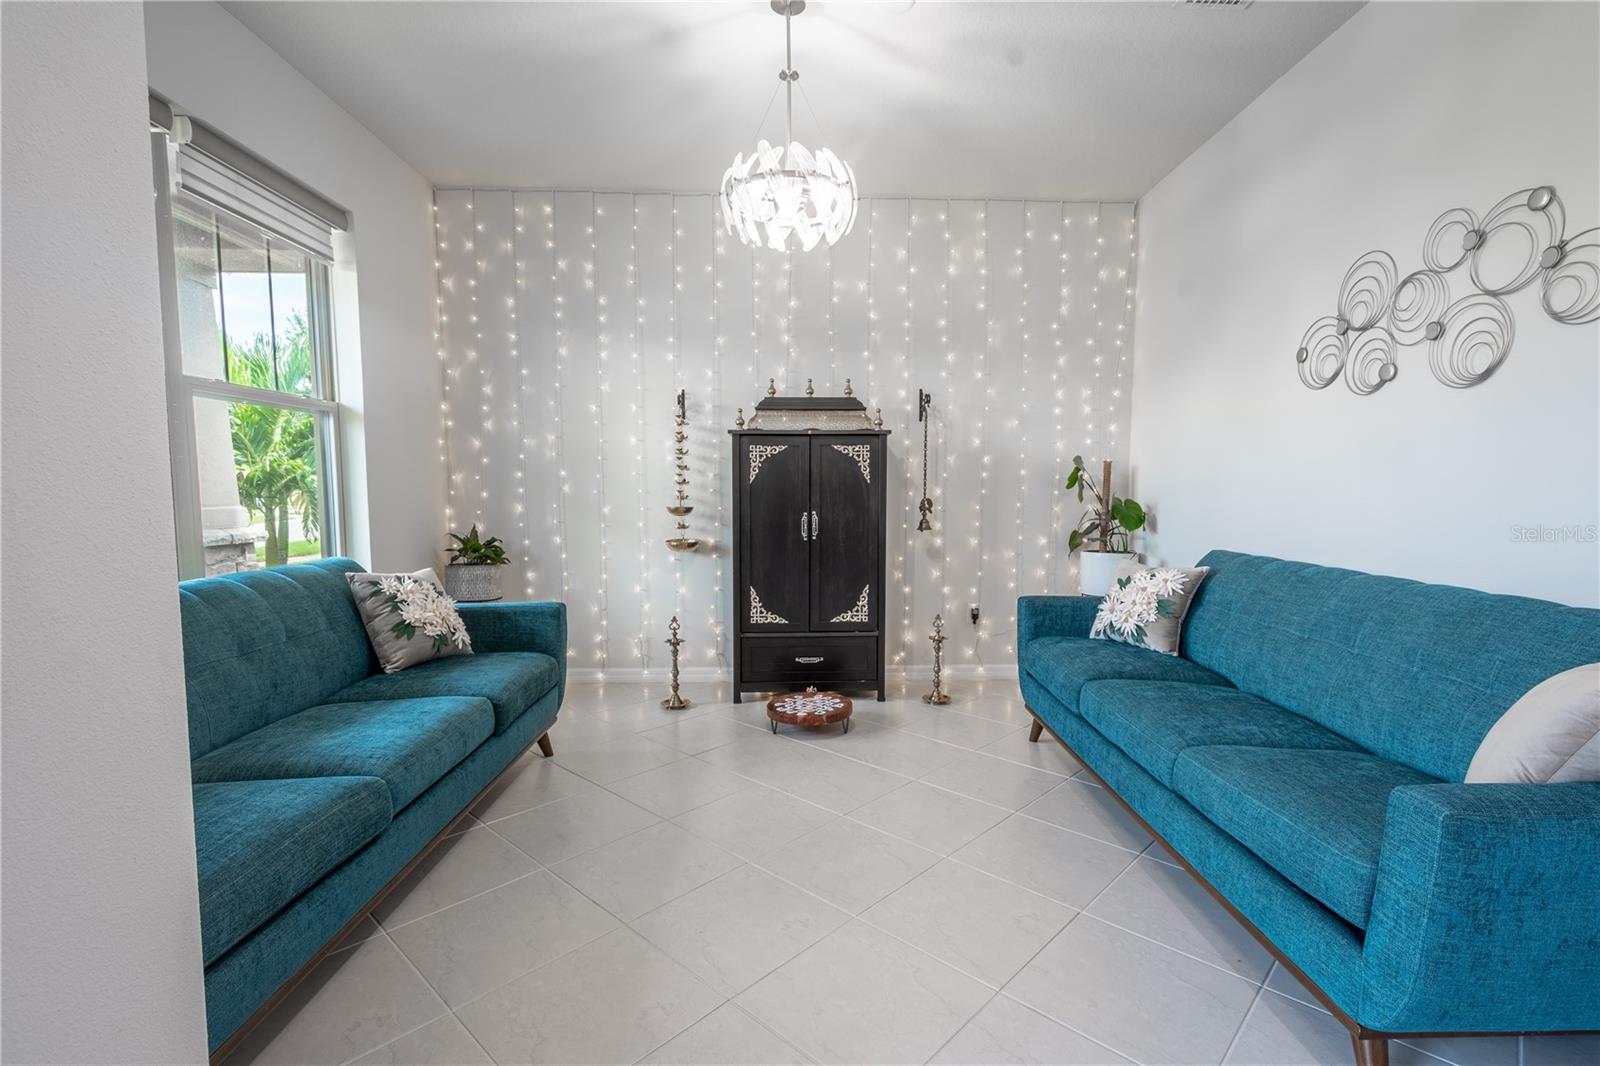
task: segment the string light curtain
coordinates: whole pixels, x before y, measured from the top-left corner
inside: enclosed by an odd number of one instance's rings
[[[1059,490],[1072,455],[1113,459],[1126,471],[1136,233],[1133,203],[864,198],[856,230],[839,244],[790,255],[746,247],[722,230],[715,196],[441,188],[435,195],[439,310],[438,353],[445,382],[438,441],[448,472],[448,525],[460,530],[474,523],[507,541],[514,560],[503,583],[509,599],[564,599],[569,605],[569,667],[577,677],[665,676],[662,624],[675,613],[683,623],[685,679],[726,674],[732,598],[726,434],[740,405],[748,416],[772,377],[783,395],[798,395],[811,377],[819,394],[838,394],[847,376],[869,409],[881,406],[890,437],[887,653],[890,666],[926,671],[932,656],[925,632],[936,611],[947,618],[946,663],[956,677],[982,668],[1003,674],[1013,661],[1017,595],[1075,591],[1076,573],[1063,548],[1079,505]],[[674,397],[687,390],[692,534],[708,544],[689,556],[669,552]],[[922,478],[917,387],[934,392],[929,484],[936,503],[934,532],[914,531]]]

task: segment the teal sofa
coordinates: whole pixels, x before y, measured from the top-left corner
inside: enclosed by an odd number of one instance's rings
[[[546,756],[565,685],[567,632],[564,605],[556,603],[462,604],[460,610],[475,649],[473,655],[441,658],[392,675],[380,673],[344,575],[363,569],[351,559],[338,559],[184,582],[180,588],[209,1042],[214,1053],[365,914],[389,886],[519,754],[537,741]]]
[[[1392,1035],[1600,1030],[1600,782],[1547,785],[1461,783],[1484,734],[1513,702],[1545,677],[1600,658],[1600,611],[1217,550],[1200,561],[1211,569],[1186,618],[1181,658],[1088,637],[1098,598],[1022,597],[1018,609],[1019,682],[1038,736],[1047,727],[1351,1029],[1357,1062],[1382,1063]]]

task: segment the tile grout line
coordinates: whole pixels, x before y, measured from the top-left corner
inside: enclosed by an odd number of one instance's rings
[[[750,861],[715,843],[696,836],[696,839],[708,846],[716,848],[734,859],[738,860],[738,864],[708,880],[664,901],[658,906],[664,906],[722,877],[732,873],[743,866],[748,865]],[[631,929],[631,919],[625,918],[609,909],[601,902],[565,877],[553,867],[548,867],[548,872],[559,880],[591,902],[605,913]],[[688,834],[689,831],[665,818],[655,823],[618,838],[599,847],[562,860],[562,864],[590,854],[601,849],[631,838],[636,835],[664,824],[672,825],[680,831]],[[656,909],[652,907],[646,914]],[[643,913],[636,917],[644,917]]]
[[[540,864],[541,868],[553,873],[552,867],[557,864],[568,861],[570,859],[577,858],[616,842],[616,840],[622,839],[627,836],[631,836],[635,832],[641,831],[643,829],[650,828],[654,825],[667,820],[658,817],[656,822],[643,826],[638,829],[625,833],[621,836],[592,847],[583,849],[570,855],[565,856],[553,863],[545,863],[520,846],[513,840],[501,833],[496,832],[496,835],[532,860]],[[489,823],[488,827],[492,829],[494,823]],[[525,814],[530,812],[521,812]],[[562,802],[559,800],[556,802]]]
[[[814,1064],[820,1061],[802,1048],[796,1047],[792,1041],[785,1037],[775,1029],[748,1009],[737,1003],[735,998],[730,997],[727,1003],[744,1016],[752,1021],[781,1042],[795,1051],[803,1058],[809,1062]],[[779,967],[775,967],[768,975],[763,975],[762,980]],[[757,982],[753,982],[750,988]]]
[[[460,1011],[503,989],[509,985],[535,972],[543,969],[565,958],[626,926],[624,922],[615,926],[540,963],[492,987],[465,1000],[457,1006],[449,1009],[450,1013],[458,1015]],[[472,1032],[463,1020],[462,1026]]]
[[[1264,987],[1266,974],[1258,981],[1212,961],[1202,958],[1148,935],[1106,919],[1098,915],[1088,913],[1085,907],[1084,916],[1103,925],[1131,935],[1146,942],[1168,950],[1257,987]]]
[[[1100,789],[1091,782],[1079,780],[1075,775],[1064,775],[1051,771],[1010,760],[974,749],[968,748],[905,731],[899,730],[913,736],[939,743],[943,743],[960,751],[995,759],[1006,764],[1060,778],[1060,780],[1048,790],[1026,804],[1021,808],[1013,808],[961,792],[951,788],[926,780],[927,775],[939,772],[944,766],[937,767],[918,777],[912,777],[878,764],[857,757],[844,754],[792,736],[786,737],[782,734],[778,734],[779,737],[823,753],[840,757],[854,763],[897,776],[907,778],[907,783],[920,783],[947,793],[1005,811],[1010,815],[1015,815],[1046,824],[1070,833],[1124,850],[1136,855],[1143,853],[1150,845],[1146,844],[1143,848],[1136,850],[1121,844],[1052,822],[1034,815],[1027,814],[1024,809],[1053,792],[1062,785],[1070,781],[1076,781],[1085,787]],[[866,801],[851,809],[843,812],[831,812],[845,816],[849,816],[862,807],[890,793],[885,793]],[[749,779],[787,795],[795,795],[779,787],[755,778]],[[898,791],[903,785],[889,791]],[[728,769],[723,766],[718,769]],[[713,766],[717,764],[706,763]],[[731,770],[727,772],[738,773]]]
[[[1255,994],[1236,1027],[1234,1032],[1218,1061],[1219,1066],[1226,1062],[1241,1037],[1265,991],[1265,981],[1258,987]],[[1269,975],[1271,971],[1269,967]]]
[[[490,832],[499,840],[536,865],[535,869],[521,874],[423,914],[392,926],[380,919],[374,914],[370,914],[380,931],[386,933],[404,928],[437,915],[469,901],[474,900],[512,884],[526,879],[540,872],[549,872],[547,867],[499,834]],[[425,879],[426,873],[419,880]],[[479,828],[487,829],[487,825]]]
[[[901,785],[871,798],[845,811],[835,811],[815,802],[781,787],[729,768],[717,766],[717,764],[708,762],[704,764],[744,778],[771,790],[818,808],[840,817],[850,817],[863,807],[894,792],[899,791],[907,785],[914,783],[919,783],[957,797],[970,800],[1006,812],[1007,816],[1013,815],[1026,818],[1032,821],[1047,825],[1060,830],[1113,847],[1136,856],[1141,855],[1150,845],[1145,845],[1144,849],[1135,850],[1126,846],[1091,834],[1054,823],[1034,815],[1026,814],[1022,808],[1012,808],[960,792],[950,788],[928,781],[923,777],[912,778],[883,766],[850,756],[844,755],[791,737],[787,738],[793,743],[801,744],[808,748],[832,755],[836,755],[850,762],[899,777],[905,778],[905,785]],[[1051,771],[1044,770],[996,757],[998,761],[1026,769],[1032,770],[1062,778],[1051,789],[1025,804],[1024,807],[1028,806],[1054,791],[1066,782],[1078,780],[1074,777],[1064,777]],[[1086,787],[1099,788],[1089,782],[1084,781],[1078,782]],[[983,754],[970,749],[961,749],[971,754]],[[928,772],[933,774],[944,767],[938,767]],[[674,819],[682,815],[673,815]],[[698,758],[696,755],[689,758]],[[907,734],[915,736],[918,734]]]
[[[418,1025],[388,1040],[364,1050],[344,1061],[344,1066],[410,1035],[445,1016],[452,1014],[450,1007],[432,984],[416,967],[402,949],[388,937],[386,932],[379,933],[411,971],[435,997],[443,1013],[435,1015]]]
[[[873,724],[872,728],[900,733],[951,748],[959,752],[988,757],[1027,769],[1059,777],[1065,780],[1071,779],[1075,774],[1068,775],[1008,759],[1002,756],[991,754],[979,748],[971,747],[940,738],[918,733],[899,726]],[[802,739],[805,734],[788,731],[774,735],[861,763],[865,761],[835,751],[816,742]],[[996,737],[990,744],[997,743],[1021,732],[1024,727],[1020,726],[1006,737]],[[983,721],[994,721],[991,719],[977,719]]]
[[[730,1004],[731,1000],[725,997],[721,1001],[710,1009],[670,1035],[666,1038],[647,1050],[642,1054],[631,1061],[636,1065],[687,1032],[721,1008]],[[646,943],[655,948],[655,945],[646,938]],[[678,962],[679,967],[683,965]],[[676,959],[671,960],[676,963]],[[661,949],[656,948],[659,952]],[[670,955],[666,956],[671,959]]]
[[[1088,915],[1088,910],[1119,881],[1125,876],[1133,866],[1132,862],[1108,882],[1081,908],[1074,914],[1062,928],[1043,945],[1015,975],[1002,986],[998,993],[1059,1024],[1136,1064],[1139,1059],[1093,1036],[1006,990],[1024,970],[1081,918]]]

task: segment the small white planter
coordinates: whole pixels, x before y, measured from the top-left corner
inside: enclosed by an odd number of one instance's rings
[[[1111,552],[1079,551],[1080,593],[1084,595],[1103,596],[1109,591],[1118,569],[1123,563],[1136,558],[1133,552]]]
[[[501,599],[501,594],[499,573],[501,566],[489,564],[450,564],[445,567],[445,587],[448,594],[457,602],[483,602]]]

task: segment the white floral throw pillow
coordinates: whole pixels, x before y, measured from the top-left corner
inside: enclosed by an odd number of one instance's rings
[[[1091,637],[1126,643],[1174,656],[1179,654],[1182,623],[1192,600],[1209,571],[1208,567],[1191,568],[1157,567],[1139,569],[1120,575],[1100,604],[1091,628]]]
[[[431,568],[408,574],[351,573],[346,575],[359,613],[382,669],[390,674],[438,657],[472,653],[472,647],[466,629],[451,597],[440,587]]]

